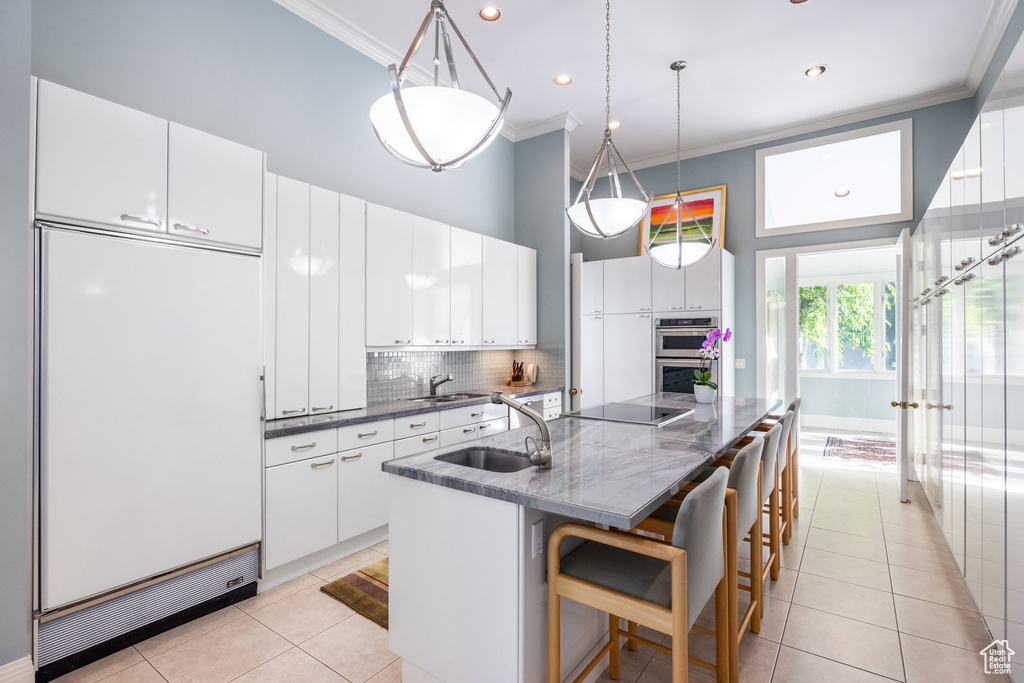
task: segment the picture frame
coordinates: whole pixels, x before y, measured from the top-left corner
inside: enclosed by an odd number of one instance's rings
[[[724,184],[692,190],[684,191],[681,194],[696,219],[706,228],[706,221],[710,221],[713,238],[717,241],[717,247],[724,249],[725,243],[725,226],[727,186]],[[660,226],[665,212],[670,212],[677,194],[671,193],[653,197],[651,210],[647,214],[641,224],[639,239],[638,256],[647,254],[647,242],[652,230]],[[684,215],[684,224],[693,222],[689,215]]]

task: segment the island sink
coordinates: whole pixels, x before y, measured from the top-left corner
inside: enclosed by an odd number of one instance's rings
[[[433,459],[463,466],[492,472],[505,473],[516,472],[531,467],[531,462],[526,454],[492,448],[474,447],[436,456]]]

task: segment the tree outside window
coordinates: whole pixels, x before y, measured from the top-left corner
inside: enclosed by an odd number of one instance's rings
[[[849,282],[833,281],[823,284],[799,287],[799,340],[800,368],[804,370],[880,372],[895,371],[895,282],[880,280],[868,282]]]

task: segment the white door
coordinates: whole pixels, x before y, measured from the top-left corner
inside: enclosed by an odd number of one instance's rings
[[[896,260],[896,358],[896,377],[898,392],[898,403],[896,425],[897,455],[897,483],[901,502],[907,502],[908,473],[910,468],[909,428],[910,424],[907,404],[913,401],[911,391],[909,355],[911,327],[906,319],[905,312],[908,308],[913,254],[909,230],[905,228],[897,241]]]
[[[642,313],[651,311],[651,275],[652,259],[646,255],[627,258],[604,260],[603,284],[604,294],[603,299],[605,314],[632,313]]]
[[[338,540],[338,454],[332,454],[266,469],[266,531],[265,548],[267,569],[271,569],[335,544]]]
[[[667,268],[652,261],[652,310],[657,312],[668,313],[682,312],[686,310],[685,288],[688,269]],[[714,254],[708,256],[705,260],[712,258]]]
[[[706,257],[696,264],[685,269],[685,303],[687,311],[720,310],[722,306],[722,257],[721,250],[716,248]]]
[[[579,405],[573,409],[580,409],[604,403],[605,366],[604,343],[604,318],[600,316],[584,315],[581,321],[580,360],[580,378],[578,386],[579,396]]]
[[[610,315],[604,317],[604,402],[618,402],[650,394],[653,390],[653,332],[652,319],[650,313]]]
[[[518,260],[517,245],[484,235],[483,240],[483,282],[482,341],[484,345],[503,346],[513,346],[517,345],[518,319]]]
[[[414,216],[412,231],[412,273],[413,323],[412,336],[414,346],[446,346],[450,345],[451,307],[451,263],[450,228],[445,224]]]
[[[483,268],[482,235],[452,227],[451,232],[451,342],[452,346],[478,346],[482,344],[482,288]]]
[[[259,249],[262,242],[263,153],[255,149],[175,123],[170,123],[168,143],[168,233],[176,237],[203,242],[211,242]]]
[[[365,245],[366,201],[340,194],[339,226],[340,256],[339,291],[339,318],[340,326],[338,351],[339,409],[345,410],[366,407],[365,293],[366,281]]]
[[[337,470],[338,504],[337,511],[339,542],[388,524],[388,475],[381,470],[382,463],[393,458],[393,442],[389,442],[338,453],[339,464]]]
[[[367,204],[366,221],[366,347],[392,347],[412,344],[413,292],[413,215],[374,204]]]
[[[518,272],[517,279],[518,345],[537,345],[537,251],[528,247],[518,246],[517,251],[517,258]]]
[[[311,186],[309,215],[310,235],[309,282],[309,406],[311,414],[339,411],[339,322],[340,302],[339,279],[339,194],[322,188]]]
[[[279,175],[278,180],[276,330],[276,418],[308,414],[309,386],[309,251],[310,187],[305,183]]]
[[[166,232],[168,121],[46,81],[40,80],[38,86],[36,169],[36,213],[42,217],[108,225],[124,229],[152,232]]]

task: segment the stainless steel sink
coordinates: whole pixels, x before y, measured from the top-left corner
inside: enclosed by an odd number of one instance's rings
[[[432,401],[442,403],[448,403],[477,398],[483,398],[487,396],[482,394],[464,393],[459,393],[457,394],[448,394],[436,396],[429,396],[413,398],[407,400],[416,401]]]
[[[472,447],[449,453],[435,456],[434,459],[471,468],[494,472],[505,473],[516,472],[531,467],[531,463],[526,454],[492,448]]]

